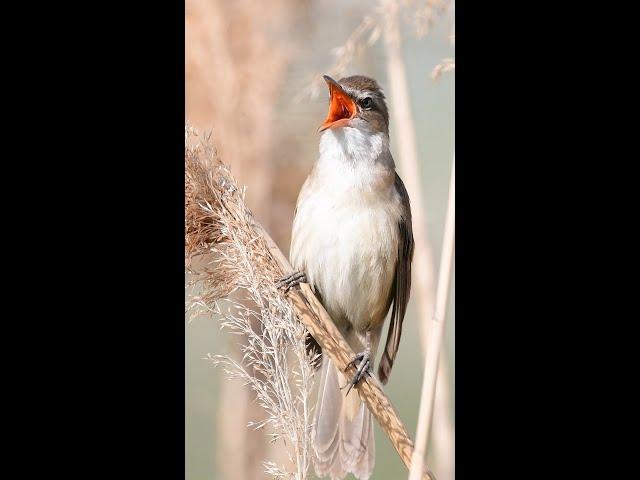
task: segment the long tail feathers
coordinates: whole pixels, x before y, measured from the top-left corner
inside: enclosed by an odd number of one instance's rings
[[[315,471],[318,476],[330,476],[332,480],[342,479],[351,471],[359,480],[368,480],[373,471],[375,456],[374,427],[370,412],[362,402],[356,392],[352,390],[346,398],[345,390],[341,391],[339,386],[345,386],[347,379],[335,367],[328,358],[324,356],[321,374],[314,432],[314,446],[315,452],[314,461]]]

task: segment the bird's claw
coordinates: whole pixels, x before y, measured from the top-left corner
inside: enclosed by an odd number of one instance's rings
[[[347,396],[352,388],[366,375],[372,375],[371,364],[371,355],[369,349],[359,353],[349,362],[345,368],[345,372],[352,366],[356,367],[356,372],[352,378],[345,386],[341,387],[342,389],[348,387],[346,394]]]
[[[285,293],[289,291],[293,287],[301,283],[307,283],[306,276],[304,272],[298,271],[299,272],[294,272],[282,278],[276,282],[276,288],[284,288]]]

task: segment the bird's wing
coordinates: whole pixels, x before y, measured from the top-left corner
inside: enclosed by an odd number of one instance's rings
[[[414,249],[414,243],[412,231],[412,221],[409,197],[402,181],[396,172],[395,179],[395,186],[400,196],[402,205],[402,215],[398,226],[399,230],[398,253],[394,280],[391,293],[393,304],[389,329],[384,352],[382,356],[378,371],[378,376],[383,384],[387,383],[399,345],[403,321],[409,299],[411,286],[411,265]]]

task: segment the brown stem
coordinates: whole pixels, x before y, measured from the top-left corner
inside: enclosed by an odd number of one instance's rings
[[[320,302],[314,294],[308,284],[300,284],[300,289],[291,289],[287,295],[291,301],[297,316],[322,348],[323,354],[327,354],[334,364],[340,370],[345,370],[348,364],[355,354],[345,340]],[[410,468],[414,445],[406,429],[391,402],[384,392],[378,380],[373,377],[366,377],[355,388],[373,415],[387,435],[407,469]],[[254,220],[253,226],[258,234],[262,236],[272,257],[280,267],[282,276],[293,272],[291,265],[272,239],[260,224]],[[428,480],[435,480],[435,476],[426,468],[421,478]],[[348,375],[353,375],[356,369],[353,365],[347,369]]]

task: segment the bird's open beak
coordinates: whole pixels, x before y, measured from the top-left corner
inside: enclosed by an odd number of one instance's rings
[[[323,77],[329,87],[330,99],[330,105],[328,114],[323,124],[319,127],[318,132],[321,132],[329,128],[341,127],[346,126],[350,119],[354,118],[357,112],[356,104],[335,80],[325,74]]]

